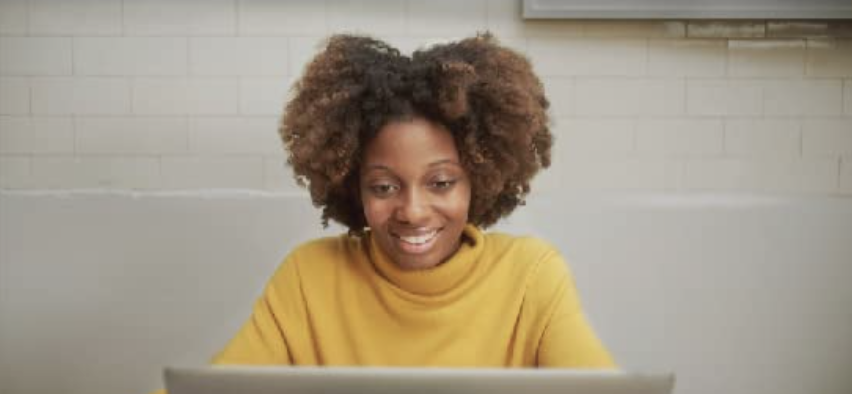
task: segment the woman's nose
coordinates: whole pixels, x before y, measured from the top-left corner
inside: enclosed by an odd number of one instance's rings
[[[416,225],[423,224],[429,216],[429,205],[426,196],[420,191],[412,189],[408,189],[403,195],[395,212],[396,220],[400,222]]]

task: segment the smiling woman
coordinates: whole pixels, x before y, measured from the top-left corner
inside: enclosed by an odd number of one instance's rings
[[[337,35],[309,65],[285,111],[281,131],[297,181],[309,189],[314,205],[322,209],[324,225],[331,219],[349,228],[348,234],[311,241],[293,250],[271,279],[247,323],[213,361],[218,364],[515,367],[614,368],[614,362],[585,319],[569,269],[555,248],[538,239],[483,231],[514,210],[530,191],[529,181],[541,169],[549,166],[551,141],[543,87],[524,57],[500,45],[488,34],[415,52],[410,59],[385,43],[366,37]]]

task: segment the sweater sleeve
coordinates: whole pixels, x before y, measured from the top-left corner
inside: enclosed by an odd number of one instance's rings
[[[540,294],[543,298],[544,314],[546,320],[545,328],[539,343],[537,363],[540,367],[586,368],[601,369],[617,368],[615,363],[585,317],[573,279],[566,263],[555,251],[551,251],[542,262],[537,277]]]
[[[292,255],[279,268],[267,284],[262,295],[255,303],[251,315],[238,332],[212,360],[212,364],[229,365],[284,365],[293,364],[287,341],[288,332],[298,326],[304,321],[304,305],[297,265]]]

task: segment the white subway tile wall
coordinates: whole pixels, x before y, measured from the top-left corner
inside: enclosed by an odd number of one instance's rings
[[[191,156],[162,156],[160,169],[163,188],[172,189],[218,189],[227,188],[250,189],[263,189],[265,185],[265,168],[263,156],[247,155],[226,155],[216,156],[196,154]]]
[[[18,189],[36,186],[29,183],[35,180],[31,174],[31,158],[26,156],[12,156],[0,155],[0,189]],[[45,187],[39,184],[39,187],[43,188]]]
[[[852,160],[852,118],[844,119],[813,119],[803,120],[802,125],[802,152],[805,157],[841,157],[845,160]]]
[[[807,41],[807,53],[806,72],[809,77],[826,77],[830,78],[843,77],[847,78],[852,77],[852,40],[816,39]]]
[[[274,155],[281,152],[283,144],[275,130],[279,121],[276,117],[195,117],[190,120],[189,127],[189,151],[204,155]]]
[[[846,194],[852,194],[852,160],[843,160],[842,163],[840,177],[840,185],[841,193]]]
[[[78,0],[0,1],[0,189],[51,189],[108,188],[145,190],[235,188],[305,193],[292,179],[278,134],[281,112],[291,94],[290,89],[330,33],[366,33],[386,40],[408,54],[421,47],[490,30],[506,45],[530,57],[551,101],[552,128],[555,138],[552,167],[534,180],[533,189],[546,193],[589,190],[697,190],[852,195],[852,21],[590,21],[568,20],[523,21],[520,0],[471,1],[361,0],[292,1],[266,0]]]
[[[0,115],[12,115],[16,114],[27,115],[30,113],[30,91],[29,80],[24,77],[0,77]]]
[[[31,89],[31,111],[33,115],[130,115],[130,86],[131,78],[119,77],[75,77],[38,77],[30,79]]]
[[[805,41],[793,39],[778,40],[772,39],[763,39],[735,40],[728,40],[728,64],[727,71],[729,77],[764,78],[794,78],[802,76],[804,72]]]
[[[176,77],[174,78],[133,78],[132,83],[132,103],[133,113],[138,116],[151,115],[236,115],[238,111],[239,80],[234,77]]]
[[[558,155],[571,157],[606,158],[618,158],[628,156],[635,151],[636,140],[633,120],[622,119],[593,118],[566,118],[554,120],[555,126],[553,130],[560,142]]]
[[[18,116],[0,116],[0,154],[32,154],[36,155],[57,154],[73,154],[75,149],[74,126],[71,117],[40,117]]]
[[[706,118],[671,118],[669,119],[641,119],[636,122],[636,146],[637,152],[647,155],[658,157],[717,157],[721,155],[723,148],[723,124],[720,119]]]
[[[329,10],[325,1],[305,1],[255,0],[234,0],[237,10],[237,36],[307,36],[323,35],[328,33],[328,26],[327,15],[334,10]]]
[[[241,78],[239,86],[239,113],[245,115],[280,115],[290,96],[290,87],[295,80],[291,78],[287,78],[283,80],[279,77],[265,77],[263,78]]]
[[[745,158],[749,157],[762,159],[783,158],[788,159],[798,157],[801,153],[801,136],[799,122],[788,120],[753,118],[730,118],[725,121],[724,130],[724,151],[727,156]]]
[[[27,30],[28,20],[27,15],[28,11],[27,6],[27,0],[9,0],[0,2],[0,35],[7,36],[22,36],[27,34]]]
[[[726,56],[726,41],[721,39],[651,39],[649,43],[648,56],[648,74],[657,76],[710,77],[721,77],[725,76]]]
[[[647,69],[647,40],[641,39],[607,38],[544,38],[529,41],[529,55],[536,61],[535,67],[540,76],[611,76],[640,77],[646,75]]]
[[[147,0],[143,1],[123,1],[123,20],[124,34],[130,36],[234,36],[236,32],[237,21],[236,16],[236,7],[233,0],[177,1],[172,0]]]
[[[757,81],[750,80],[702,79],[695,78],[687,81],[687,94],[686,101],[687,113],[691,116],[723,116],[728,117],[751,116],[763,116],[763,92],[762,85]]]
[[[0,37],[0,75],[8,76],[72,75],[72,39],[68,37]]]
[[[695,21],[687,24],[686,32],[688,37],[693,38],[762,38],[766,36],[766,24],[762,22],[750,21]]]
[[[161,187],[160,174],[160,159],[154,156],[123,156],[119,155],[111,156],[57,156],[32,157],[30,177],[37,183],[38,187],[52,189],[105,188],[134,189],[157,189]]]
[[[683,78],[610,78],[592,77],[590,78],[577,78],[575,93],[576,111],[578,117],[593,116],[609,116],[616,117],[631,116],[640,118],[682,116],[685,111],[685,84]]]
[[[406,2],[407,16],[405,23],[406,27],[405,33],[412,36],[419,37],[452,36],[463,36],[469,34],[477,29],[485,29],[487,25],[487,0],[469,0],[465,1],[449,0],[441,0],[421,1],[411,0]]]
[[[789,117],[838,116],[842,114],[843,110],[842,80],[821,78],[817,79],[799,79],[769,80],[764,83],[763,102],[764,116],[777,117]]]
[[[844,114],[847,116],[852,116],[852,79],[846,79],[844,82],[843,100],[844,104]]]
[[[839,159],[817,159],[805,160],[800,158],[776,160],[726,158],[699,160],[691,159],[685,160],[683,179],[684,187],[696,190],[732,190],[754,192],[787,192],[791,190],[804,193],[825,193],[838,189],[838,169]]]
[[[187,38],[157,37],[75,37],[73,43],[74,75],[147,76],[174,76],[187,74]]]
[[[288,72],[288,41],[286,37],[192,37],[189,44],[190,50],[189,55],[190,75],[215,76],[286,76]]]
[[[122,0],[77,0],[73,1],[61,0],[38,0],[29,2],[29,34],[35,36],[71,36],[96,35],[113,36],[120,35],[122,31]]]
[[[74,122],[76,135],[76,150],[82,155],[154,155],[185,154],[187,150],[187,120],[181,117],[162,118],[152,117],[77,117]]]
[[[328,26],[336,32],[365,33],[382,36],[404,36],[406,32],[406,2],[397,0],[328,0],[326,13]]]

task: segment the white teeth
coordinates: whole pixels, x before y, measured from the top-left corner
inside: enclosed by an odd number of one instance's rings
[[[424,235],[416,236],[399,236],[399,238],[405,242],[412,244],[423,244],[431,240],[437,234],[437,230],[433,231]]]

